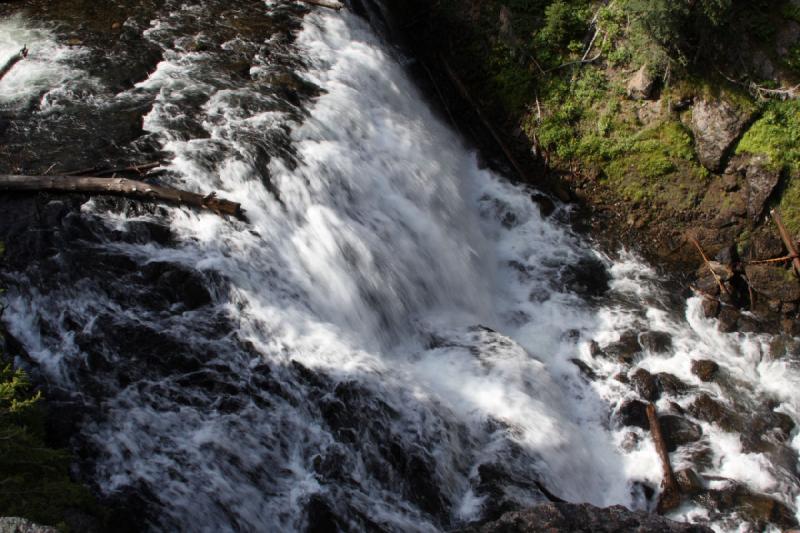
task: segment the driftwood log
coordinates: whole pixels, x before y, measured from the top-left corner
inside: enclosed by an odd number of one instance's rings
[[[646,410],[651,434],[658,454],[661,460],[663,476],[662,485],[662,492],[659,498],[657,508],[658,514],[663,514],[679,506],[681,502],[681,495],[679,486],[674,476],[671,466],[666,443],[662,434],[655,407],[652,403],[648,403]]]
[[[442,55],[439,58],[444,68],[445,72],[462,97],[473,109],[478,117],[516,171],[522,181],[528,181],[527,173],[522,166],[516,159],[488,119],[465,85]]]
[[[25,45],[19,52],[15,54],[10,58],[7,61],[0,69],[0,80],[14,67],[14,65],[18,62],[27,57],[28,53],[28,49]]]
[[[781,238],[789,253],[789,256],[792,260],[794,269],[797,274],[800,275],[800,256],[798,256],[798,251],[796,246],[783,222],[781,217],[777,209],[773,209],[770,213],[778,228]]]
[[[244,216],[240,204],[216,197],[215,193],[204,195],[185,191],[170,187],[155,185],[140,181],[114,177],[52,176],[0,175],[0,191],[28,191],[71,192],[91,194],[102,194],[122,196],[144,201],[160,201],[176,205],[184,205],[203,210],[208,210],[220,215],[229,215],[239,218]]]
[[[331,0],[298,0],[301,2],[308,4],[331,9],[338,11],[344,7],[341,3]]]

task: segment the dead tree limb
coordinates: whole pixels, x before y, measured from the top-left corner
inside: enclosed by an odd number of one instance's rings
[[[484,125],[504,154],[509,162],[514,167],[522,181],[528,181],[526,172],[513,155],[511,151],[494,128],[477,103],[472,97],[469,91],[441,54],[440,59],[449,78],[462,96],[473,109],[480,120]]]
[[[800,277],[800,257],[796,246],[783,222],[779,212],[777,209],[772,209],[770,213],[777,226],[782,239],[792,260],[794,270]]]
[[[670,462],[667,446],[663,436],[655,408],[654,403],[648,403],[646,410],[651,434],[658,454],[661,460],[663,476],[662,485],[662,492],[659,498],[657,509],[659,514],[663,514],[679,506],[681,501],[680,488],[674,476]]]
[[[61,175],[68,176],[86,176],[90,175],[95,176],[106,176],[118,173],[134,172],[143,175],[145,170],[150,170],[157,167],[162,164],[159,162],[151,162],[153,163],[148,163],[108,169],[99,169],[95,167],[60,173]]]
[[[326,8],[332,9],[337,11],[342,9],[344,7],[341,3],[331,0],[296,0],[303,3]]]
[[[229,215],[243,219],[243,211],[238,203],[219,198],[213,192],[205,196],[200,194],[185,191],[170,187],[155,185],[140,181],[121,178],[109,178],[97,177],[0,175],[0,191],[31,191],[70,192],[92,194],[102,194],[122,196],[144,201],[160,201],[176,205],[184,205],[203,210],[208,210],[220,215]]]
[[[713,268],[698,241],[693,237],[689,237],[688,240],[696,247],[702,258],[706,267],[711,273],[719,287],[722,292],[727,295],[731,296],[728,290],[725,286],[720,277]]]
[[[27,57],[28,53],[27,46],[24,46],[19,52],[15,54],[10,58],[7,61],[0,69],[0,80],[14,67],[14,65],[18,62]]]

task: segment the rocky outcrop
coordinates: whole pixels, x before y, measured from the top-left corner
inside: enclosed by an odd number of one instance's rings
[[[648,69],[648,65],[643,65],[632,77],[628,82],[626,88],[628,97],[635,100],[644,100],[648,99],[652,96],[655,85],[655,81]]]
[[[747,214],[752,221],[757,221],[764,212],[765,204],[779,183],[781,174],[778,169],[771,168],[766,157],[746,154],[741,154],[734,157],[730,162],[727,168],[727,173],[734,173],[744,178],[746,186],[747,208]]]
[[[712,531],[703,526],[675,522],[659,516],[640,511],[632,512],[621,506],[600,508],[587,504],[555,503],[546,503],[524,511],[506,513],[498,520],[462,529],[461,533],[506,533],[548,531],[607,533],[652,531],[667,532],[689,532],[696,533]]]
[[[742,134],[754,116],[754,112],[738,107],[723,98],[715,100],[700,100],[695,103],[692,113],[691,128],[694,134],[699,161],[710,171],[715,172],[720,169],[723,159],[734,143]]]
[[[800,299],[800,284],[788,270],[772,266],[768,264],[750,264],[744,267],[750,284],[755,292],[765,295],[768,299],[784,302],[794,302]]]
[[[712,381],[719,368],[718,364],[716,362],[709,360],[694,360],[692,362],[691,371],[702,381],[707,382]]]

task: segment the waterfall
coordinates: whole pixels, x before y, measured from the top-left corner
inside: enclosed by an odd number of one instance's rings
[[[192,5],[170,2],[146,24],[125,26],[161,50],[161,59],[147,77],[117,92],[91,73],[85,48],[60,45],[55,32],[18,17],[0,22],[0,60],[27,41],[33,57],[0,83],[0,103],[10,108],[35,99],[37,125],[53,119],[47,101],[104,114],[121,109],[142,109],[143,137],[122,150],[140,156],[153,146],[166,155],[162,180],[199,193],[214,190],[245,208],[247,222],[176,208],[118,208],[95,198],[74,211],[59,207],[57,222],[63,229],[52,249],[24,268],[6,267],[6,322],[50,386],[65,393],[81,413],[73,446],[83,458],[82,473],[106,496],[134,490],[147,502],[146,526],[153,530],[232,531],[299,530],[316,521],[354,530],[438,531],[548,499],[542,488],[567,501],[648,509],[643,482],[657,488],[662,473],[647,432],[620,426],[611,415],[634,391],[614,376],[627,370],[622,362],[592,355],[592,342],[606,347],[631,330],[668,332],[672,342],[667,354],[646,348],[635,364],[653,373],[669,372],[695,389],[675,402],[684,408],[702,391],[757,404],[766,396],[796,422],[800,419],[799,371],[784,360],[768,358],[768,336],[719,333],[694,298],[677,313],[657,272],[626,251],[611,257],[568,227],[570,206],[557,203],[555,214],[544,216],[527,188],[478,165],[475,155],[429,107],[392,49],[352,13],[316,10],[302,17],[297,6],[267,2],[262,9],[297,26],[259,41],[228,33],[222,1]],[[675,454],[675,468],[692,464],[701,447],[710,457],[704,473],[736,479],[796,507],[800,486],[796,472],[761,453],[744,451],[737,436],[702,421],[703,440]],[[714,358],[732,378],[730,391],[691,374],[692,359]],[[593,282],[608,274],[608,290],[595,292],[575,281],[589,264]],[[701,521],[708,513],[689,503],[672,517]],[[249,59],[232,75],[232,56]],[[578,360],[598,377],[590,380],[572,360]],[[638,440],[633,449],[623,443],[632,432]],[[791,448],[800,450],[800,438],[794,430]]]

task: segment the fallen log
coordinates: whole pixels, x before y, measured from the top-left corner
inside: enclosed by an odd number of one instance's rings
[[[329,8],[337,11],[343,9],[344,5],[338,2],[330,0],[298,0],[300,2],[321,7]]]
[[[205,196],[200,194],[185,191],[170,187],[155,185],[140,181],[121,178],[113,178],[74,176],[46,176],[0,175],[0,191],[23,191],[37,192],[41,191],[117,195],[144,201],[157,201],[211,211],[220,215],[229,215],[243,219],[243,211],[238,203],[219,198],[213,192]]]
[[[680,488],[674,476],[670,462],[666,443],[664,439],[653,403],[648,403],[646,410],[651,434],[658,454],[661,460],[663,477],[662,482],[662,491],[657,506],[657,513],[663,514],[679,506],[681,502]]]
[[[144,171],[154,169],[162,164],[159,162],[148,163],[107,169],[99,169],[98,167],[94,167],[67,172],[61,172],[60,175],[67,176],[106,176],[121,173],[137,173],[141,175],[144,174]]]
[[[14,65],[18,62],[27,57],[28,53],[27,45],[25,46],[16,54],[15,54],[10,58],[7,61],[0,69],[0,80],[14,67]]]
[[[464,99],[473,109],[480,120],[484,125],[504,154],[509,162],[515,169],[523,182],[528,181],[527,174],[523,168],[518,162],[492,125],[470,93],[466,86],[455,73],[443,56],[440,55],[440,59],[445,71],[455,87]]]
[[[796,274],[800,275],[800,257],[796,246],[787,229],[783,223],[782,219],[777,209],[772,209],[770,213],[778,228],[781,237],[792,261],[794,270]]]

